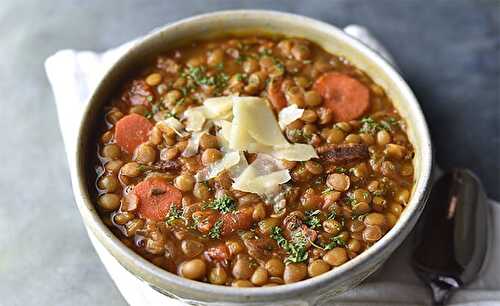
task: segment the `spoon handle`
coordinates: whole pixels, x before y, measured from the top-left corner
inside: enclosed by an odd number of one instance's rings
[[[454,290],[459,288],[460,286],[455,279],[449,278],[443,278],[445,279],[439,278],[441,279],[434,280],[429,283],[429,286],[432,292],[433,300],[433,305],[437,306],[441,306],[446,304],[451,295]]]

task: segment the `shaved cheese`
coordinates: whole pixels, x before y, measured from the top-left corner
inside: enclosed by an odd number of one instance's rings
[[[318,158],[318,155],[315,150],[311,145],[299,143],[293,143],[295,144],[290,144],[286,146],[280,147],[274,147],[273,151],[270,154],[276,158],[283,160],[294,161],[301,161],[308,160],[314,158]]]
[[[223,158],[211,164],[207,167],[198,172],[195,177],[197,182],[205,181],[215,177],[225,170],[228,170],[239,163],[240,159],[240,152],[235,151],[225,154]]]
[[[278,117],[281,130],[285,130],[286,126],[298,119],[302,117],[304,110],[305,109],[300,109],[294,104],[282,109],[279,113]]]
[[[234,189],[242,191],[255,193],[263,195],[279,192],[280,188],[280,185],[285,183],[291,179],[288,170],[284,169],[281,162],[268,155],[263,154],[259,154],[254,162],[247,167],[235,181],[232,186]]]
[[[233,101],[233,97],[218,97],[214,98],[210,98],[205,100],[203,104],[204,115],[209,119],[230,119],[232,116]]]
[[[201,131],[206,120],[206,118],[204,114],[203,107],[194,107],[187,109],[184,113],[184,118],[186,118],[186,130],[189,131]]]
[[[198,132],[193,132],[182,154],[183,157],[190,157],[195,155],[198,153],[201,136],[207,132],[205,129],[204,131]]]
[[[291,179],[291,177],[288,170],[282,170],[270,173],[270,174],[259,176],[255,176],[255,169],[250,165],[235,182],[234,182],[232,186],[234,189],[246,192],[256,193],[262,195],[272,191],[278,189],[281,184],[285,183]]]
[[[264,99],[255,97],[240,97],[239,101],[234,105],[233,110],[234,115],[233,126],[237,131],[235,135],[240,134],[241,140],[250,137],[254,139],[258,143],[270,146],[289,144],[279,128],[278,124],[272,111]]]
[[[233,112],[234,118],[230,129],[229,148],[233,150],[243,150],[252,153],[264,153],[269,154],[279,159],[295,161],[304,161],[318,157],[313,146],[306,144],[291,144],[287,141],[280,128],[273,113],[265,99],[254,97],[238,97],[233,106]],[[298,110],[295,106],[295,111],[292,107],[288,112],[295,112]],[[299,110],[302,114],[304,110]]]
[[[243,172],[248,166],[248,163],[243,152],[239,151],[239,153],[240,157],[239,162],[229,169],[231,178],[235,179],[240,176]]]
[[[208,120],[231,119],[232,117],[232,111],[233,101],[232,97],[218,97],[216,98],[210,98],[205,100],[202,106],[194,107],[187,109],[184,113],[183,117],[186,121],[186,131],[201,131],[205,122]]]
[[[175,133],[181,137],[183,137],[187,136],[187,134],[184,130],[184,126],[177,118],[173,117],[170,117],[160,122],[160,124],[164,124],[173,130],[174,130]]]
[[[229,141],[231,130],[232,125],[230,121],[224,120],[217,120],[215,121],[214,122],[215,126],[220,127],[219,131],[217,131],[216,135],[217,139],[222,151],[226,152],[230,150],[229,147]]]

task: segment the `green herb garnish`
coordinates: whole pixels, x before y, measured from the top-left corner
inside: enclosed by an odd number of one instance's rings
[[[222,229],[223,221],[221,220],[217,220],[210,230],[208,234],[208,237],[214,239],[220,239]]]
[[[345,173],[349,172],[349,169],[342,167],[336,167],[335,170],[337,173]]]
[[[347,203],[352,206],[356,204],[357,202],[357,201],[354,197],[353,193],[347,193],[347,194],[344,199],[346,203]]]
[[[323,195],[326,195],[334,191],[335,190],[329,187],[327,188],[325,188],[322,192]]]
[[[305,220],[305,224],[308,225],[309,228],[314,229],[321,228],[321,221],[319,217],[320,213],[321,213],[320,210],[310,210],[305,212],[306,219]]]
[[[182,215],[182,210],[178,209],[175,205],[171,205],[169,212],[166,218],[166,222],[169,226],[170,225],[176,220],[180,219],[184,219],[184,217]]]
[[[223,196],[218,198],[207,204],[207,207],[216,210],[220,211],[222,213],[228,213],[233,211],[236,210],[236,204],[234,200],[230,197],[228,195],[224,194]]]
[[[342,239],[343,238],[339,235],[333,237],[330,242],[323,246],[324,250],[330,250],[336,247],[343,246],[347,245],[346,244],[346,241]]]
[[[332,220],[334,220],[336,218],[337,214],[335,210],[332,210],[332,212],[331,210],[327,216],[327,219]]]
[[[388,117],[388,118],[379,122],[376,122],[373,118],[369,117],[365,117],[361,119],[362,126],[360,130],[360,132],[365,133],[374,134],[379,131],[383,130],[387,130],[389,131],[397,124],[397,120],[396,119],[392,117]]]
[[[181,76],[191,79],[196,84],[200,86],[204,85],[207,86],[213,86],[217,89],[215,90],[221,92],[223,88],[227,86],[229,78],[225,73],[221,72],[215,75],[208,76],[206,73],[206,69],[203,65],[198,67],[190,67],[184,70]]]
[[[285,260],[285,262],[290,263],[297,263],[306,261],[308,258],[308,254],[306,246],[307,244],[307,240],[304,235],[300,230],[295,232],[294,233],[291,242],[286,239],[283,235],[283,231],[280,227],[276,226],[272,228],[271,234],[271,238],[275,240],[279,246],[285,250],[288,254],[288,256]]]

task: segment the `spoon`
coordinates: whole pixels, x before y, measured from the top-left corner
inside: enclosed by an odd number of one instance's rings
[[[417,275],[431,290],[434,305],[445,305],[447,301],[453,292],[471,282],[479,273],[486,254],[490,228],[490,216],[484,191],[479,179],[469,171],[464,169],[453,169],[445,174],[434,183],[428,202],[416,231],[417,245],[413,253],[412,266]]]

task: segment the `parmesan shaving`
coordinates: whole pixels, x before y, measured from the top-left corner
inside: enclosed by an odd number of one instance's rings
[[[296,120],[301,118],[304,112],[304,109],[301,109],[296,106],[298,105],[293,104],[289,106],[285,108],[284,108],[280,111],[278,116],[279,122],[278,122],[281,129],[283,131],[286,127],[288,125]]]
[[[186,119],[186,130],[189,131],[201,131],[206,120],[206,118],[203,112],[202,107],[194,107],[188,109],[184,112],[184,116]]]
[[[260,195],[264,195],[279,192],[281,184],[288,182],[291,178],[288,170],[284,169],[281,162],[268,155],[263,154],[259,154],[254,162],[247,167],[235,181],[232,186],[235,189],[242,191],[256,193]]]
[[[317,158],[318,156],[315,150],[311,145],[299,143],[295,143],[282,147],[275,147],[270,154],[276,158],[283,160],[294,161],[301,161],[308,160],[313,158]]]
[[[229,170],[240,162],[240,152],[235,151],[225,154],[223,158],[211,164],[207,167],[201,170],[197,173],[195,177],[197,182],[205,181],[215,177],[225,170]]]
[[[164,124],[173,130],[174,130],[175,133],[181,137],[183,137],[187,136],[187,134],[184,130],[184,126],[179,120],[174,117],[170,117],[160,122],[160,124]]]
[[[201,136],[206,133],[206,131],[203,131],[199,132],[193,132],[182,154],[183,157],[190,157],[195,155],[198,153]]]
[[[235,97],[235,103],[233,106],[233,112],[234,118],[230,128],[229,139],[229,148],[233,150],[238,150],[247,151],[251,153],[266,153],[280,159],[295,161],[305,161],[318,156],[315,150],[311,145],[305,144],[292,144],[287,141],[280,128],[273,113],[265,99],[254,97]]]
[[[184,113],[184,118],[186,121],[186,131],[201,131],[205,122],[208,120],[232,119],[232,115],[233,97],[217,97],[215,98],[210,98],[205,100],[202,106],[194,107],[187,109]]]

